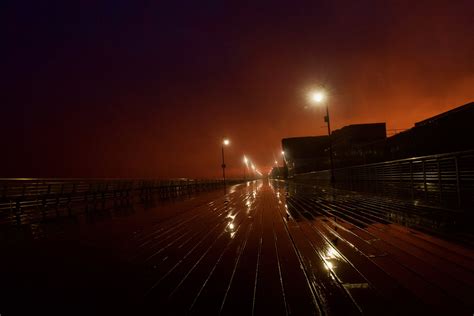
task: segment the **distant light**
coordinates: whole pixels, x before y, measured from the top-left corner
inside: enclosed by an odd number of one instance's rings
[[[243,162],[247,165],[248,164],[248,160],[246,156],[244,154]]]
[[[321,103],[326,99],[326,95],[321,91],[314,91],[309,93],[308,98],[311,104],[312,103]]]
[[[281,151],[281,154],[284,155],[285,155],[285,151]]]
[[[228,139],[224,139],[223,141],[223,145],[227,145],[226,146],[230,144],[230,141]]]
[[[278,163],[275,159],[275,165],[278,165]]]

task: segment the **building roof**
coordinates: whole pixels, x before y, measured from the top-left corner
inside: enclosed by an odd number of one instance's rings
[[[471,103],[468,103],[450,110],[434,116],[426,119],[419,122],[415,123],[415,127],[424,126],[432,124],[440,120],[446,119],[446,118],[454,115],[458,115],[464,112],[469,111],[474,111],[474,102],[469,102]]]

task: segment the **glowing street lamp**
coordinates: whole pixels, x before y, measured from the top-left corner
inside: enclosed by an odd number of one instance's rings
[[[326,96],[324,92],[322,91],[311,91],[308,97],[310,102],[314,104],[315,103],[322,103],[326,98]]]
[[[223,176],[224,188],[226,185],[225,168],[226,168],[224,156],[224,146],[228,146],[230,143],[230,141],[228,139],[224,138],[222,142],[222,152],[221,150],[222,156],[222,168]]]
[[[282,158],[282,162],[283,166],[286,166],[286,159],[287,157],[285,155],[285,151],[281,151]]]
[[[248,168],[248,164],[249,162],[248,158],[244,155],[243,160],[244,166],[245,164],[244,169],[244,180],[246,180],[246,169]]]
[[[315,91],[311,91],[308,95],[308,100],[311,104],[316,105],[320,105],[324,104],[326,107],[326,115],[323,120],[327,123],[328,136],[329,140],[329,154],[330,158],[331,178],[331,184],[334,184],[335,179],[334,174],[334,168],[331,137],[330,119],[327,98],[326,93],[322,90],[317,90]]]

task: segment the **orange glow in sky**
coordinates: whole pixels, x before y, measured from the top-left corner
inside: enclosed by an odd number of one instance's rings
[[[222,136],[232,140],[225,150],[228,177],[244,176],[244,154],[265,174],[277,158],[281,164],[281,138],[325,134],[324,107],[311,106],[307,101],[307,90],[322,85],[328,92],[327,98],[333,130],[354,123],[386,122],[389,130],[410,128],[416,122],[474,100],[474,7],[471,1],[382,1],[370,3],[338,0],[334,1],[313,1],[305,6],[292,3],[220,4],[187,8],[172,4],[163,9],[158,3],[145,8],[133,3],[128,7],[101,11],[92,4],[81,3],[81,14],[88,15],[76,21],[74,10],[65,3],[55,10],[36,3],[38,14],[26,15],[20,6],[11,8],[6,21],[12,32],[3,39],[7,54],[4,72],[6,79],[1,116],[5,121],[0,128],[3,148],[9,148],[8,155],[2,155],[0,177],[140,177],[153,178],[186,177],[220,177]]]

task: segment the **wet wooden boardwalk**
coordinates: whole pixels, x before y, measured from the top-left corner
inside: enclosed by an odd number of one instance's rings
[[[350,194],[333,194],[322,189],[299,186],[288,187],[284,182],[259,181],[230,187],[226,195],[221,192],[208,193],[186,201],[170,203],[112,220],[60,234],[27,247],[18,257],[9,259],[10,278],[8,284],[18,292],[24,286],[32,292],[41,290],[42,286],[49,288],[46,295],[67,291],[79,284],[83,290],[71,292],[86,310],[93,311],[96,305],[105,302],[100,308],[124,307],[113,311],[138,314],[257,315],[295,315],[420,314],[471,315],[474,311],[474,253],[470,231],[452,231],[458,223],[432,209]],[[15,270],[31,269],[31,264],[23,263],[29,260],[32,252],[37,258],[46,282],[62,277],[68,280],[47,286],[41,281],[19,286]],[[62,259],[65,263],[59,277],[50,262]],[[66,242],[51,249],[51,243],[57,243],[58,235]],[[58,296],[69,304],[77,300]],[[72,239],[81,241],[71,244]],[[14,263],[21,258],[22,264]]]

